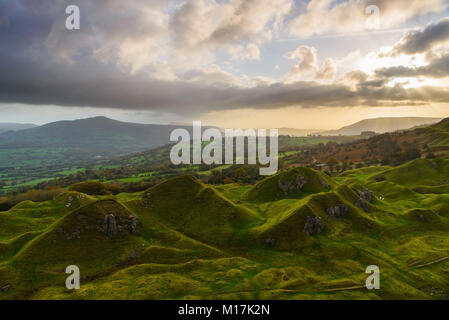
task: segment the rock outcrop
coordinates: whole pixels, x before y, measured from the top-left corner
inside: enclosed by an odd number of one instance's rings
[[[301,190],[307,182],[307,179],[302,176],[296,176],[295,180],[292,181],[278,180],[278,187],[286,194],[291,191],[296,190]]]
[[[117,225],[115,217],[113,214],[110,214],[106,216],[104,220],[104,231],[107,236],[111,238],[115,236],[117,233]]]
[[[304,228],[304,232],[309,235],[314,235],[322,233],[324,229],[324,224],[323,220],[319,217],[313,216],[315,217],[309,216],[308,215]]]
[[[374,199],[374,193],[371,191],[365,188],[364,187],[360,195],[360,199],[364,200],[368,202],[372,202]]]
[[[334,219],[338,219],[341,218],[349,212],[349,209],[347,205],[343,204],[339,204],[337,205],[332,207],[327,210],[328,215],[332,218]]]
[[[356,206],[365,212],[369,212],[369,207],[366,201],[361,198],[360,199],[359,198],[355,204]]]
[[[151,208],[152,206],[151,199],[151,195],[150,193],[146,193],[144,197],[143,196],[142,205],[144,208]]]
[[[369,203],[375,200],[374,194],[373,192],[365,188],[364,187],[361,193],[360,192],[360,197],[355,204],[357,207],[366,212],[369,212],[369,207],[368,203]]]
[[[323,188],[327,189],[327,190],[331,189],[331,187],[326,181],[321,178],[320,177],[320,182]]]

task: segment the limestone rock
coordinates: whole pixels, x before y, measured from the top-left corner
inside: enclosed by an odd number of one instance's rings
[[[343,204],[339,204],[335,206],[328,209],[327,212],[331,218],[336,219],[341,218],[349,212],[349,209],[347,205]]]
[[[110,214],[106,216],[104,220],[104,231],[107,236],[111,238],[115,236],[117,233],[117,225],[115,217],[113,214]]]
[[[286,194],[291,191],[295,190],[301,190],[307,182],[307,179],[302,176],[296,176],[295,180],[291,181],[278,180],[278,185],[279,189],[283,191]]]
[[[372,202],[374,199],[374,193],[371,191],[365,188],[364,187],[360,195],[360,199],[365,200],[367,202]]]
[[[331,187],[327,182],[320,178],[320,182],[323,188],[328,189],[328,191]]]
[[[275,242],[276,240],[272,238],[267,238],[265,239],[264,240],[264,244],[272,246],[276,245],[275,244]]]
[[[130,221],[128,225],[128,228],[131,233],[135,235],[138,233],[137,228],[139,221],[138,217],[134,214],[132,214],[129,218]]]
[[[357,207],[366,212],[369,212],[369,207],[367,203],[364,199],[360,198],[360,200],[359,198],[355,204]]]
[[[313,216],[315,217],[309,216],[308,215],[304,228],[304,232],[309,235],[321,234],[324,229],[324,224],[323,220],[319,217]]]

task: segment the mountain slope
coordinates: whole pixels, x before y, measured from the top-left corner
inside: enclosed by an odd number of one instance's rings
[[[29,129],[37,127],[37,125],[31,124],[12,123],[0,123],[0,133],[6,132],[9,131],[15,131]]]
[[[373,131],[377,133],[395,132],[393,131],[408,129],[419,126],[432,124],[437,122],[441,120],[441,118],[431,118],[409,117],[401,117],[397,118],[384,118],[366,119],[353,124],[348,126],[343,127],[337,130],[333,130],[318,133],[321,135],[359,135],[365,131]]]
[[[144,124],[128,123],[114,120],[103,117],[92,118],[70,121],[60,121],[51,123],[38,127],[15,132],[7,132],[0,135],[0,147],[3,148],[53,147],[76,148],[87,150],[96,150],[101,151],[105,150],[125,153],[126,152],[134,152],[149,149],[169,143],[170,133],[178,126],[164,125]],[[185,129],[190,130],[186,126]]]

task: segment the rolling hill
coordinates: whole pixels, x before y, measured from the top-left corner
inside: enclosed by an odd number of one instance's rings
[[[334,179],[312,169],[296,168],[283,171],[252,186],[229,184],[217,188],[203,183],[191,176],[182,176],[164,181],[142,192],[113,195],[95,195],[71,191],[62,193],[53,200],[39,203],[26,200],[0,215],[0,299],[444,299],[448,298],[449,243],[447,239],[449,196],[448,190],[416,190],[420,187],[441,186],[441,175],[447,177],[448,159],[413,161],[401,167],[373,167],[349,171]],[[77,265],[81,271],[81,289],[74,291],[65,290],[64,280],[67,276],[64,271],[68,265]],[[366,277],[365,267],[376,264],[381,270],[381,290],[367,290],[364,285]],[[375,179],[380,175],[385,176],[386,180]]]
[[[394,132],[395,131],[409,129],[414,127],[432,124],[442,120],[441,118],[431,118],[409,117],[400,117],[396,118],[384,118],[366,119],[353,124],[348,126],[343,127],[337,130],[326,131],[316,133],[324,136],[347,135],[359,135],[363,132],[371,131],[378,133]]]

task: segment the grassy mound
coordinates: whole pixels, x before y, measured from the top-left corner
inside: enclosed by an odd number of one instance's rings
[[[70,213],[51,226],[46,231],[29,242],[20,251],[11,261],[12,266],[21,270],[20,282],[14,285],[21,287],[28,283],[33,286],[45,284],[48,280],[54,281],[55,277],[63,283],[66,276],[63,272],[68,265],[76,265],[80,268],[82,277],[91,277],[111,269],[126,260],[141,248],[141,240],[126,229],[124,222],[131,216],[131,212],[114,200],[106,200],[92,203]],[[117,220],[117,235],[111,239],[104,233],[104,218],[109,214],[113,214]]]
[[[235,241],[239,241],[238,237],[234,239],[233,236],[237,234],[246,227],[258,220],[257,215],[245,207],[236,205],[212,187],[208,187],[192,176],[184,176],[169,180],[149,189],[144,193],[142,202],[149,212],[149,213],[158,217],[160,223],[166,226],[179,231],[194,239],[220,247],[225,246],[230,246]]]
[[[288,250],[310,246],[315,243],[315,237],[322,237],[330,238],[334,237],[341,238],[346,234],[356,232],[362,232],[367,234],[376,232],[380,230],[380,226],[373,214],[372,217],[355,206],[355,202],[358,197],[356,193],[351,189],[347,187],[340,187],[336,191],[311,195],[300,201],[297,207],[270,218],[266,223],[253,229],[253,231],[261,243],[268,244],[279,250]],[[310,235],[305,231],[307,222],[309,217],[318,217],[323,222],[324,226],[323,230],[316,235]],[[340,217],[336,218],[329,214],[329,209],[343,204],[347,208],[347,212]]]
[[[401,185],[408,186],[416,186],[420,185],[435,186],[443,185],[449,182],[449,159],[437,159],[433,160],[417,159],[401,166],[394,168],[388,170],[370,177],[369,180],[374,181],[379,180],[379,178],[384,178],[388,181]]]
[[[243,195],[242,199],[249,201],[261,202],[276,201],[282,199],[300,199],[308,195],[328,191],[336,187],[338,184],[325,174],[312,169],[302,167],[298,167],[286,171],[282,171],[257,183],[254,187]]]

